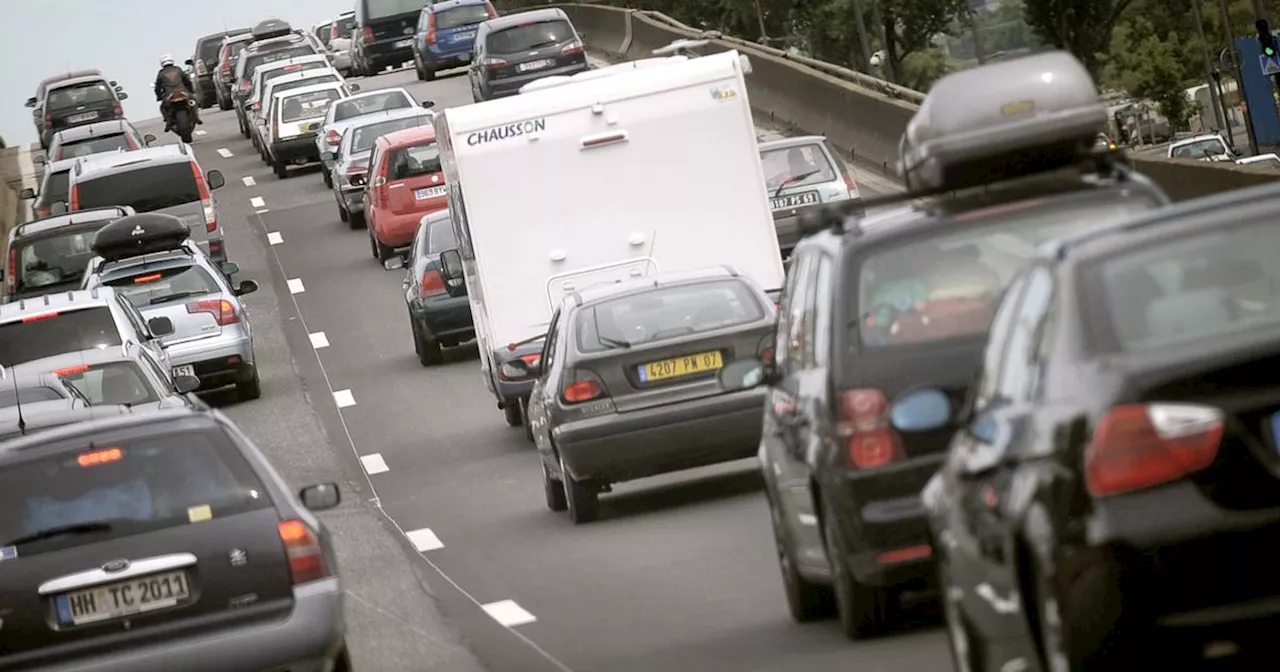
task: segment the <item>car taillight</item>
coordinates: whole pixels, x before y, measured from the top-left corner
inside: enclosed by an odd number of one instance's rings
[[[278,525],[278,533],[287,555],[292,582],[296,585],[327,578],[330,573],[317,535],[307,524],[300,520],[293,519],[281,521]]]
[[[114,102],[112,108],[113,114],[118,117],[123,116],[123,112],[121,104],[118,102]]]
[[[844,443],[850,461],[859,469],[877,468],[906,457],[900,436],[889,422],[890,403],[882,392],[875,389],[864,388],[842,392],[839,401],[839,417],[836,428],[837,434]]]
[[[241,94],[246,94],[249,90],[251,86],[251,82],[247,79],[241,79],[238,85],[238,89]]]
[[[593,372],[582,370],[577,370],[566,376],[561,395],[563,401],[570,404],[587,402],[608,395],[603,383]]]
[[[16,249],[10,248],[8,255],[8,260],[5,278],[6,294],[12,294],[16,291],[18,258]]]
[[[53,126],[53,122],[51,114],[47,113],[43,121],[43,127],[47,130],[51,130]]]
[[[69,206],[68,211],[70,212],[77,211],[79,207],[78,183],[70,188],[69,201]]]
[[[330,40],[339,38],[339,31],[337,25],[333,25],[330,29]]]
[[[220,326],[226,326],[238,323],[242,320],[237,313],[234,306],[230,301],[223,299],[209,299],[192,302],[186,305],[187,314],[209,313],[214,316],[216,323]]]
[[[847,172],[842,172],[842,178],[849,193],[850,197],[856,197],[860,194],[858,188],[851,175]]]
[[[425,37],[425,41],[427,45],[431,45],[435,44],[437,40],[436,29],[436,20],[434,12],[433,13],[428,14],[428,22]]]
[[[423,272],[421,280],[421,290],[420,294],[422,298],[446,294],[447,290],[441,273],[438,270],[430,269]]]
[[[325,136],[325,143],[330,146],[336,146],[340,143],[342,135],[335,130],[329,130]]]
[[[362,38],[364,43],[371,43],[375,41],[375,38],[373,30],[370,26],[364,26],[362,32]]]
[[[200,198],[206,226],[206,231],[210,233],[215,232],[217,228],[216,212],[211,193],[206,183],[203,175],[198,165],[193,161],[190,165],[194,175],[198,188],[198,193]]]
[[[1215,461],[1225,432],[1223,413],[1218,409],[1201,405],[1152,403],[1124,405],[1111,408],[1099,421],[1084,456],[1086,486],[1094,496],[1103,497],[1139,490],[1173,481],[1207,468]]]
[[[524,363],[525,367],[519,367],[510,362],[504,363],[500,369],[500,375],[504,380],[515,381],[531,378],[529,370],[530,367],[535,367],[541,362],[541,353],[532,353],[520,356],[516,359]]]
[[[575,41],[568,45],[567,45],[561,49],[561,55],[571,55],[583,52],[583,46],[581,42]]]
[[[494,69],[498,68],[505,67],[509,64],[506,60],[497,58],[486,58],[482,63],[488,68]]]
[[[207,67],[203,59],[198,59],[196,62],[196,73],[199,75],[203,75],[208,74]]]

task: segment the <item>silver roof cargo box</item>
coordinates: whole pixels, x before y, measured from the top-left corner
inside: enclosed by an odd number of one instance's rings
[[[908,191],[940,191],[973,187],[1061,168],[1078,163],[1092,152],[1097,136],[1106,127],[1107,113],[1092,77],[1075,57],[1060,50],[956,72],[937,81],[905,131],[900,144],[900,169]]]

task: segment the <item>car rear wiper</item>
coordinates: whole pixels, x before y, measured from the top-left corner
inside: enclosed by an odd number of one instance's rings
[[[535,49],[546,46],[557,44],[563,40],[551,39],[529,45],[528,49]]]
[[[624,340],[611,338],[601,335],[599,327],[598,314],[598,308],[592,307],[592,314],[593,328],[595,332],[597,341],[603,345],[615,348],[628,349],[632,348],[632,343]]]
[[[190,292],[181,292],[153,298],[150,300],[148,305],[155,305],[184,299],[205,294],[207,293],[205,292],[188,291]]]
[[[15,546],[53,538],[61,536],[70,536],[109,531],[113,529],[113,525],[109,522],[103,521],[96,521],[59,526],[46,529],[5,542],[2,546]]]
[[[808,178],[821,172],[821,170],[814,170],[795,176],[793,176],[783,181],[775,191],[773,197],[778,197],[783,189],[792,184],[800,182]]]

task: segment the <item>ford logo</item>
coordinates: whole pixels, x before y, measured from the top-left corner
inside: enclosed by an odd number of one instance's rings
[[[124,571],[129,568],[131,564],[129,560],[125,559],[117,559],[108,562],[101,566],[101,569],[105,572],[112,573],[116,573]]]

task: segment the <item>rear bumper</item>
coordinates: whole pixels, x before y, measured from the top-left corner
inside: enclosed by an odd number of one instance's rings
[[[343,186],[340,191],[340,196],[348,213],[357,214],[361,214],[365,211],[364,194],[364,187]]]
[[[224,333],[220,336],[181,343],[166,346],[172,367],[192,366],[196,376],[200,378],[202,391],[251,380],[255,372],[255,362],[251,336],[242,329],[232,329],[224,327]]]
[[[758,450],[766,389],[756,388],[674,404],[567,423],[552,429],[553,441],[567,469],[575,479],[619,482],[754,456]]]
[[[469,340],[475,336],[473,321],[469,300],[466,296],[433,298],[427,301],[415,300],[409,304],[410,313],[417,322],[427,340],[436,341],[447,339],[460,341]]]
[[[195,86],[197,94],[201,103],[207,103],[216,99],[216,93],[214,79],[212,75],[198,76],[193,82]]]
[[[363,44],[361,48],[363,58],[370,65],[403,63],[413,60],[412,36],[401,36],[396,38]],[[407,43],[400,47],[394,46],[401,41]]]
[[[793,249],[803,236],[800,230],[800,221],[806,214],[819,212],[826,204],[819,203],[811,205],[780,210],[773,212],[773,218],[779,244],[783,257],[788,257]],[[851,199],[858,202],[861,198]]]
[[[504,97],[518,94],[521,87],[531,82],[550,76],[571,76],[589,70],[589,64],[584,61],[583,63],[559,67],[511,77],[493,80],[489,80],[484,83],[485,90],[490,98]]]
[[[420,50],[420,54],[424,64],[430,69],[437,70],[448,69],[467,66],[471,61],[471,45],[469,42],[465,49],[452,50],[448,51]]]
[[[316,143],[316,133],[308,133],[298,136],[272,142],[269,146],[269,152],[275,160],[288,163],[300,161],[315,162],[320,159]]]
[[[352,59],[349,51],[344,50],[331,54],[331,60],[332,66],[336,69],[342,71],[350,69],[352,66]]]

